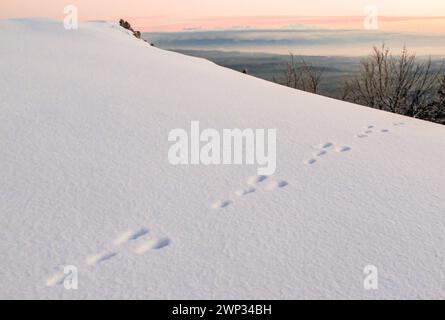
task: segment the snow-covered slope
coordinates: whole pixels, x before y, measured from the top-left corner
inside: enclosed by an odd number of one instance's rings
[[[78,31],[65,30],[60,22],[27,19],[0,21],[0,224],[0,298],[220,298],[224,299],[367,298],[445,298],[445,127],[293,90],[219,67],[207,61],[156,49],[133,37],[115,24],[105,22],[83,23]],[[255,191],[241,196],[236,190],[246,187],[256,173],[256,166],[233,165],[215,166],[172,166],[168,160],[168,133],[175,128],[190,128],[190,120],[199,120],[203,128],[276,128],[278,161],[276,174],[254,185]],[[66,290],[62,284],[61,267],[74,264],[79,270],[79,290]],[[378,267],[379,290],[364,290],[363,270],[368,264]],[[225,208],[214,209],[213,203],[220,200],[227,201]]]

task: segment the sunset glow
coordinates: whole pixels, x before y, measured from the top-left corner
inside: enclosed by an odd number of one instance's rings
[[[240,27],[261,28],[279,28],[293,26],[311,26],[327,28],[347,28],[356,29],[362,27],[365,7],[370,5],[377,6],[379,14],[379,28],[383,30],[401,30],[438,32],[445,30],[445,2],[441,0],[426,0],[422,1],[408,0],[337,0],[333,1],[317,0],[308,1],[294,0],[279,0],[275,1],[261,0],[252,1],[244,0],[228,0],[224,1],[210,0],[170,0],[164,1],[144,0],[75,0],[71,1],[61,0],[42,0],[38,1],[20,0],[0,0],[0,19],[11,18],[40,16],[58,19],[63,19],[63,7],[71,3],[78,7],[80,20],[116,20],[124,17],[142,31],[178,31],[190,29],[211,29]]]

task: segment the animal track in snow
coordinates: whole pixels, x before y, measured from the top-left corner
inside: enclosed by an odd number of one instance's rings
[[[254,176],[247,179],[247,184],[252,185],[258,185],[262,182],[265,181],[267,182],[264,188],[268,191],[278,188],[282,188],[288,185],[287,181],[281,180],[277,180],[272,176],[264,176],[258,175],[260,176]],[[247,191],[247,193],[243,193],[240,195],[243,195],[257,191],[256,190],[256,189],[252,187],[248,187],[247,189],[240,189]],[[239,193],[237,190],[236,194],[239,195]]]
[[[131,243],[136,242],[136,246],[130,251],[140,254],[144,253],[152,249],[160,249],[165,247],[170,244],[170,239],[167,237],[163,237],[151,236],[149,233],[149,229],[145,228],[141,228],[136,230],[130,230],[126,231],[119,236],[113,241],[113,245],[121,245],[125,243]]]
[[[108,252],[104,251],[96,254],[94,254],[87,256],[86,261],[87,265],[95,265],[110,259],[117,255],[119,253],[115,252]]]
[[[119,235],[116,239],[112,242],[114,246],[119,246],[131,240],[136,240],[141,237],[149,233],[149,230],[145,228],[142,228],[136,231],[132,230],[128,230]]]
[[[382,133],[386,133],[390,131],[389,130],[385,128],[383,128],[379,130],[376,131],[376,129],[374,125],[368,125],[363,128],[364,130],[356,135],[357,138],[366,138],[370,135],[376,132]],[[398,123],[396,124],[393,125],[396,126],[400,124]]]
[[[133,252],[139,255],[143,254],[148,251],[151,250],[158,250],[163,248],[169,245],[170,243],[170,239],[166,238],[152,238],[137,246],[134,250],[133,248]]]
[[[263,175],[256,175],[248,178],[246,182],[247,182],[248,185],[254,185],[259,183],[262,182],[268,178],[267,176]]]
[[[52,287],[53,286],[62,284],[67,276],[63,271],[61,271],[46,279],[46,286]]]
[[[289,184],[286,181],[282,180],[273,180],[269,182],[268,182],[265,188],[267,191],[271,191],[277,189],[286,187]]]
[[[313,153],[313,157],[307,159],[302,162],[308,165],[312,165],[316,163],[321,159],[325,157],[333,150],[337,153],[343,153],[352,150],[352,148],[348,146],[339,146],[331,142],[327,142],[311,147],[317,150]],[[387,133],[391,130],[384,128],[378,129],[374,124],[370,124],[363,127],[363,131],[359,132],[356,136],[358,138],[366,138],[373,134],[377,132],[380,133]],[[405,124],[402,122],[393,123],[394,126],[399,126]]]
[[[327,150],[322,150],[317,152],[313,155],[317,157],[322,156],[327,154]]]
[[[151,250],[160,250],[170,245],[171,241],[168,237],[153,236],[149,235],[149,230],[146,228],[142,228],[135,230],[128,230],[120,234],[116,239],[112,241],[109,247],[113,247],[116,249],[105,250],[86,256],[84,266],[78,266],[79,269],[86,266],[91,267],[98,266],[118,256],[123,251],[128,250],[139,255],[141,255]],[[64,281],[67,276],[63,271],[59,271],[46,279],[46,286],[50,286],[50,287],[63,284]],[[131,244],[128,246],[124,246],[123,245],[127,243]],[[116,248],[123,246],[120,250]]]
[[[338,146],[335,148],[335,152],[342,153],[342,152],[346,152],[351,150],[351,148],[347,146]]]
[[[233,201],[227,200],[220,200],[216,201],[216,202],[212,204],[212,208],[215,209],[225,208],[229,206],[232,202]]]
[[[253,187],[248,187],[246,188],[239,189],[234,193],[238,196],[242,196],[253,193],[257,190]]]
[[[250,194],[256,193],[257,189],[263,189],[267,191],[271,191],[275,189],[283,188],[287,186],[288,182],[281,180],[277,180],[271,176],[260,175],[256,175],[248,178],[246,181],[247,186],[242,187],[238,189],[233,194],[238,198],[244,197]],[[216,209],[221,209],[225,208],[234,203],[234,200],[230,199],[224,200],[219,200],[215,202],[211,205],[211,208]]]
[[[316,163],[317,160],[312,158],[312,159],[305,160],[305,164],[307,164],[311,165],[315,163]]]
[[[311,165],[315,164],[318,160],[319,159],[323,158],[331,152],[332,150],[338,153],[349,152],[352,148],[348,146],[340,146],[335,144],[331,142],[326,142],[314,147],[316,150],[313,155],[313,158],[308,159],[303,162],[306,164]]]
[[[319,149],[323,149],[326,150],[331,148],[335,145],[334,144],[330,142],[325,142],[327,143],[323,143],[318,146]]]
[[[144,228],[142,228],[140,229],[134,233],[133,234],[130,238],[130,240],[136,240],[141,237],[149,233],[148,229]]]

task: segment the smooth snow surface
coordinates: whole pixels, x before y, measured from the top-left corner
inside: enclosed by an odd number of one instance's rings
[[[207,61],[157,49],[134,37],[114,23],[94,22],[81,24],[79,30],[64,30],[62,23],[41,19],[0,21],[0,207],[1,219],[0,248],[0,298],[81,298],[210,299],[389,298],[445,298],[445,127],[293,90],[217,66]],[[168,161],[168,133],[175,128],[189,128],[191,120],[198,120],[203,128],[252,128],[277,129],[277,173],[269,177],[255,177],[256,166],[238,165],[204,166],[173,166]],[[79,290],[65,290],[63,265],[75,265],[79,272]],[[378,267],[378,290],[365,291],[363,270],[368,264]]]

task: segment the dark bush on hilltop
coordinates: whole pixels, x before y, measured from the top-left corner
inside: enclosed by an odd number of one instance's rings
[[[131,26],[129,22],[122,19],[120,19],[119,22],[120,26],[132,32],[135,37],[139,39],[141,38],[141,32],[139,31],[135,31]]]
[[[125,28],[125,29],[133,31],[133,28],[132,30],[131,26],[128,21],[126,21],[122,19],[120,19],[119,23],[121,27]]]

